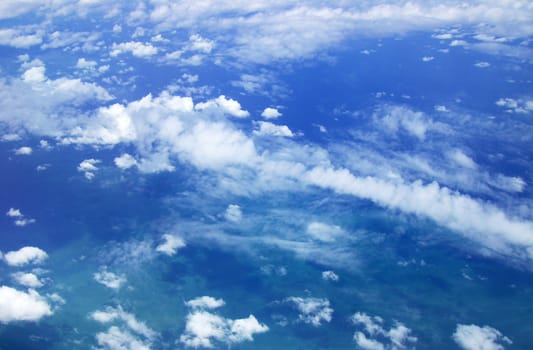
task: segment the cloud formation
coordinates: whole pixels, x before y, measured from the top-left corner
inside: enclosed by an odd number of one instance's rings
[[[458,324],[455,332],[453,336],[454,341],[464,350],[504,350],[504,344],[511,345],[512,341],[497,330],[489,326],[480,327],[476,325],[468,325]]]
[[[0,286],[0,322],[5,324],[18,321],[37,321],[46,316],[52,315],[52,310],[46,299],[39,295],[35,290],[29,289],[28,292],[23,292],[7,286]]]
[[[43,250],[39,248],[30,246],[26,246],[16,251],[12,251],[5,253],[3,257],[7,264],[11,266],[24,266],[30,264],[39,264],[45,261],[48,257],[47,253]]]

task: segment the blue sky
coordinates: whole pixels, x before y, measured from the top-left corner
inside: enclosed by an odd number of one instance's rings
[[[0,5],[0,96],[1,208],[0,347],[65,349],[74,347],[107,349],[258,348],[376,349],[433,348],[484,349],[527,348],[533,341],[528,331],[533,253],[532,159],[533,133],[532,59],[533,7],[528,1],[246,1],[212,1],[4,0]]]

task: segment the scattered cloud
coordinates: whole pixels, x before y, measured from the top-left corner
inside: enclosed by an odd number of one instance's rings
[[[260,136],[270,136],[289,137],[293,137],[294,135],[292,131],[290,130],[288,126],[284,125],[277,125],[269,122],[261,121],[257,121],[255,125],[259,125],[259,129],[254,130],[254,134]]]
[[[120,157],[116,157],[114,160],[115,165],[119,168],[122,169],[127,169],[138,165],[137,161],[134,157],[127,153],[123,153]]]
[[[434,60],[436,58],[432,56],[424,56],[423,58],[422,56],[422,61],[425,62],[429,62]]]
[[[98,171],[98,167],[95,165],[100,163],[102,161],[95,159],[90,158],[92,159],[87,159],[81,162],[77,168],[78,171],[84,173],[84,175],[88,180],[92,180],[95,176],[95,172]]]
[[[39,288],[43,286],[44,285],[42,281],[38,278],[38,276],[33,273],[28,273],[18,272],[11,275],[14,280],[20,285],[31,288]]]
[[[215,309],[221,307],[225,305],[225,301],[222,299],[217,299],[210,296],[203,296],[187,301],[185,304],[189,307],[193,309]]]
[[[332,319],[332,315],[334,310],[330,307],[330,301],[324,298],[314,298],[310,297],[306,298],[298,297],[290,297],[284,300],[293,304],[300,313],[298,316],[299,320],[305,323],[310,324],[316,327],[321,326],[322,322],[330,322]]]
[[[533,99],[528,98],[522,99],[502,98],[496,101],[496,105],[500,107],[505,108],[507,112],[512,113],[523,114],[527,114],[533,112]]]
[[[354,339],[358,347],[367,350],[403,349],[410,348],[415,349],[414,345],[418,339],[412,335],[412,331],[399,322],[395,322],[394,326],[387,329],[384,326],[384,320],[378,316],[370,316],[364,313],[358,312],[351,317],[352,323],[361,329],[354,333]]]
[[[117,290],[121,288],[127,281],[126,277],[124,275],[120,275],[107,271],[104,267],[101,271],[94,273],[93,277],[94,277],[95,281],[111,289]]]
[[[185,241],[180,237],[173,235],[169,234],[165,234],[161,237],[165,241],[156,247],[156,251],[159,252],[163,253],[169,256],[175,255],[179,249],[185,247],[186,245]]]
[[[132,41],[118,44],[114,43],[112,46],[112,50],[110,54],[113,57],[126,53],[131,53],[134,57],[144,58],[153,56],[158,53],[158,49],[149,43],[144,43]]]
[[[336,225],[331,225],[319,222],[310,222],[307,227],[306,232],[314,239],[325,242],[332,242],[341,236],[343,236],[345,233],[343,229]]]
[[[283,115],[275,108],[270,107],[266,107],[261,114],[262,117],[266,119],[274,119],[278,118]]]
[[[504,344],[511,345],[512,341],[497,330],[489,326],[480,327],[476,325],[468,325],[458,324],[455,332],[453,336],[454,341],[464,350],[504,350]]]
[[[474,64],[474,66],[478,68],[487,68],[491,66],[491,64],[489,62],[481,61]]]
[[[336,282],[339,281],[339,276],[334,272],[330,270],[328,270],[322,272],[322,278],[323,280]]]
[[[22,321],[38,321],[43,317],[52,315],[52,310],[46,299],[41,296],[34,289],[29,289],[27,293],[7,286],[0,286],[0,323],[6,324],[8,323]]]
[[[33,151],[31,147],[25,146],[24,146],[15,150],[15,154],[18,155],[31,155]]]
[[[237,223],[241,221],[243,216],[242,211],[239,205],[233,204],[229,204],[225,211],[224,216],[228,221],[232,222]]]
[[[39,264],[45,261],[48,257],[46,252],[39,248],[30,246],[26,246],[16,251],[12,251],[5,253],[3,257],[7,264],[11,266],[24,266],[30,264]]]

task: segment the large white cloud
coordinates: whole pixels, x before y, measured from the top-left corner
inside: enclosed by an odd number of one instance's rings
[[[453,336],[454,341],[464,350],[504,350],[504,344],[511,345],[512,341],[497,330],[489,326],[485,326],[481,327],[476,325],[468,325],[458,324],[455,332]]]
[[[11,251],[4,254],[4,259],[8,265],[13,266],[23,266],[29,264],[39,264],[48,258],[47,252],[37,247],[27,246],[15,251]]]
[[[52,310],[46,299],[42,297],[35,291],[31,289],[26,292],[20,291],[10,287],[4,286],[0,286],[0,323],[8,323],[18,321],[37,321],[46,316],[52,315]]]

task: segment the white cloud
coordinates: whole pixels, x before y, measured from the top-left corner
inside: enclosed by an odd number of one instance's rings
[[[162,243],[156,247],[156,251],[163,253],[170,256],[174,255],[177,253],[178,249],[185,247],[186,245],[185,241],[180,237],[173,235],[169,234],[165,234],[161,237],[164,239],[164,243]]]
[[[424,56],[423,58],[422,56],[422,61],[425,62],[429,62],[434,60],[435,58],[432,56]]]
[[[4,259],[8,265],[13,266],[22,266],[30,264],[39,264],[43,262],[49,257],[46,252],[39,248],[30,246],[26,246],[16,251],[11,251],[4,254]]]
[[[423,113],[421,112],[412,111],[411,109],[399,106],[391,106],[377,112],[374,117],[377,122],[384,126],[385,130],[393,134],[397,133],[402,129],[413,136],[417,138],[421,141],[425,140],[428,131],[432,131],[441,132],[439,125],[435,123]]]
[[[19,209],[11,208],[6,212],[6,215],[10,217],[19,218],[24,216]]]
[[[475,67],[480,68],[487,68],[491,66],[492,65],[488,62],[482,61],[480,62],[478,62],[474,64]]]
[[[139,321],[134,315],[123,310],[122,306],[119,305],[118,307],[106,307],[103,311],[99,310],[92,312],[90,316],[93,320],[103,324],[116,323],[120,323],[126,326],[130,330],[137,334],[149,339],[155,338],[157,334],[143,322]]]
[[[90,158],[92,159],[87,159],[81,162],[77,168],[78,172],[83,172],[85,176],[88,180],[90,180],[95,177],[95,172],[98,171],[98,167],[96,167],[96,164],[98,164],[102,161],[95,159]]]
[[[299,320],[305,323],[310,324],[316,327],[320,326],[324,322],[330,322],[332,318],[333,310],[330,306],[329,300],[320,298],[314,298],[310,297],[306,298],[296,297],[290,297],[284,300],[288,302],[293,303],[299,312]]]
[[[99,283],[109,288],[117,290],[121,288],[127,281],[126,277],[123,275],[118,275],[112,272],[110,272],[105,269],[101,270],[101,271],[94,273],[93,278]]]
[[[266,107],[261,114],[262,117],[266,119],[274,119],[278,118],[283,115],[275,108],[270,107]]]
[[[441,105],[437,105],[434,107],[435,111],[440,112],[444,112],[442,113],[449,112],[449,109],[445,106]]]
[[[10,28],[8,29],[0,29],[0,45],[11,46],[17,48],[28,48],[39,44],[42,42],[42,38],[41,33],[29,33],[24,30],[19,30]]]
[[[221,110],[226,113],[232,116],[239,118],[245,118],[249,116],[249,112],[242,110],[239,102],[232,99],[229,99],[222,95],[217,98],[203,103],[198,103],[195,107],[196,110]]]
[[[459,149],[454,149],[447,153],[447,157],[451,160],[456,164],[462,167],[472,169],[476,169],[477,165],[474,160]]]
[[[134,157],[127,153],[123,153],[120,157],[116,157],[114,160],[115,165],[119,168],[122,169],[127,169],[138,165],[137,161]]]
[[[521,99],[505,98],[501,98],[495,103],[500,107],[505,108],[507,112],[512,113],[526,114],[533,112],[533,99]]]
[[[226,209],[224,216],[227,220],[236,223],[240,222],[242,219],[242,211],[239,205],[234,204],[230,204]]]
[[[141,340],[129,332],[125,330],[121,330],[120,328],[115,326],[111,326],[106,332],[101,332],[96,335],[98,345],[104,349],[113,350],[150,350],[151,346],[149,342]]]
[[[413,344],[417,342],[417,337],[411,335],[411,330],[399,322],[395,322],[394,326],[388,329],[384,328],[384,320],[378,316],[370,316],[364,313],[356,312],[351,319],[355,326],[362,327],[361,331],[356,331],[354,335],[354,339],[358,346],[366,350],[402,349],[406,349],[409,344]]]
[[[504,336],[497,330],[491,327],[487,326],[480,327],[476,325],[466,325],[458,324],[455,332],[453,336],[454,341],[464,350],[503,350],[504,348],[503,344],[512,344],[512,341],[508,338]]]
[[[217,299],[210,296],[201,296],[203,297],[198,297],[194,299],[190,300],[185,303],[188,307],[195,309],[213,309],[221,307],[225,305],[225,303],[223,299]]]
[[[31,155],[33,151],[31,147],[25,146],[24,146],[15,150],[15,154],[18,155]]]
[[[21,321],[37,321],[46,316],[52,315],[52,311],[50,306],[45,299],[35,291],[31,289],[27,292],[23,292],[7,286],[0,286],[0,323],[7,323]]]
[[[339,276],[334,272],[329,270],[322,272],[322,278],[327,281],[331,281],[336,282],[339,280]]]
[[[277,125],[269,122],[259,121],[255,124],[259,125],[259,129],[254,130],[254,134],[260,136],[270,136],[291,137],[295,136],[291,130],[290,130],[288,126],[284,125]]]
[[[19,284],[26,287],[33,288],[38,288],[44,286],[43,281],[39,280],[38,276],[32,273],[28,273],[18,272],[11,275],[14,280]]]
[[[87,60],[84,58],[79,58],[77,62],[75,67],[79,69],[95,69],[97,65],[97,61]]]
[[[203,52],[204,53],[210,53],[214,47],[214,42],[210,40],[203,38],[198,34],[194,34],[189,37],[190,44],[190,50]]]
[[[127,42],[118,44],[114,43],[112,46],[112,50],[110,55],[114,57],[124,53],[131,53],[133,56],[142,58],[154,56],[158,53],[158,49],[149,43],[143,43],[139,42],[131,41]]]
[[[314,239],[325,242],[332,242],[341,236],[345,234],[343,229],[336,225],[331,225],[319,222],[310,222],[307,227],[306,232]]]

